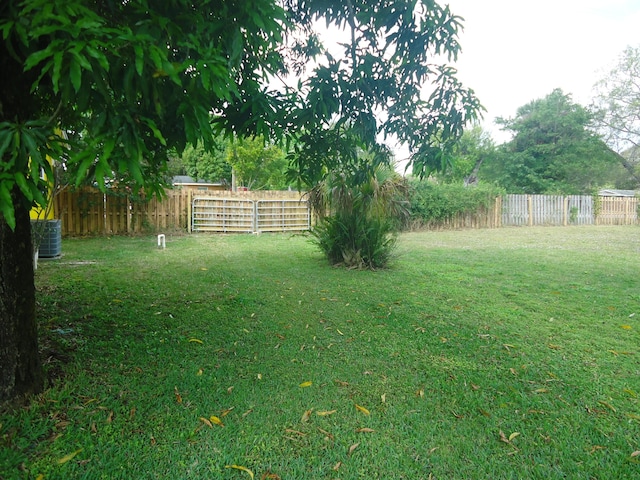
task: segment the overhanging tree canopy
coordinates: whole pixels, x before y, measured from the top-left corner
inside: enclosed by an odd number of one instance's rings
[[[346,0],[275,0],[151,1],[11,0],[0,5],[0,95],[0,257],[0,399],[39,389],[34,310],[35,303],[28,210],[34,202],[45,202],[40,171],[50,169],[44,155],[64,156],[78,183],[90,177],[104,188],[106,179],[115,178],[132,186],[158,192],[170,147],[180,150],[188,143],[210,146],[216,130],[239,135],[259,135],[277,139],[298,137],[297,169],[301,178],[313,180],[339,163],[359,168],[357,150],[387,152],[379,143],[380,136],[394,135],[412,149],[415,170],[422,174],[444,163],[447,149],[461,133],[463,124],[478,113],[479,105],[472,92],[457,82],[454,69],[446,63],[459,54],[457,35],[462,20],[434,1]],[[323,49],[313,28],[318,21],[350,32],[340,57]],[[268,87],[273,78],[299,74],[299,84],[278,90]],[[61,140],[58,131],[68,132],[70,138]],[[316,66],[307,71],[309,60]]]

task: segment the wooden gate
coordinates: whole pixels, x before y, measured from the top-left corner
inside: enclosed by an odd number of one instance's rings
[[[194,197],[192,207],[192,218],[191,231],[196,232],[220,232],[253,233],[255,230],[255,203],[253,200],[217,198],[213,197]]]
[[[311,217],[308,202],[300,200],[252,200],[237,198],[219,198],[207,196],[193,197],[191,231],[196,232],[249,233],[272,232],[299,231],[309,230]]]

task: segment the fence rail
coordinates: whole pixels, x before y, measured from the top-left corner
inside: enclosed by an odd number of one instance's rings
[[[214,203],[226,198],[228,202],[253,202],[255,211],[252,226],[243,226],[241,231],[281,231],[307,229],[311,226],[307,206],[299,192],[232,192],[228,191],[210,192],[186,190],[167,190],[164,198],[160,200],[154,198],[147,201],[134,201],[126,195],[105,194],[94,189],[64,190],[53,199],[56,218],[61,219],[61,236],[110,235],[178,230],[187,231],[219,231],[215,225],[205,225],[207,221],[214,224],[213,218],[205,219],[195,215],[196,205],[194,199],[211,199]],[[505,226],[564,225],[621,225],[638,224],[638,198],[627,197],[556,196],[540,195],[507,195],[496,198],[492,205],[442,221],[429,223],[426,227],[451,229],[470,228],[497,228]],[[228,218],[222,231],[234,231]],[[227,211],[231,219],[235,216]]]

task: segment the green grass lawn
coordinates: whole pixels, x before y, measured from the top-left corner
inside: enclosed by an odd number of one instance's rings
[[[473,479],[541,478],[548,479],[640,479],[640,229],[636,227],[573,227],[409,233],[399,237],[398,256],[389,270],[353,271],[329,267],[306,237],[281,235],[189,236],[167,238],[167,250],[157,250],[155,238],[106,238],[63,240],[63,259],[40,263],[37,276],[41,342],[51,382],[47,390],[22,409],[0,413],[0,478],[245,479]]]

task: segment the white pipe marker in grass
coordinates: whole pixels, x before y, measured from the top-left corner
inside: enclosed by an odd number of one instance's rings
[[[158,240],[158,247],[160,247],[164,249],[166,248],[166,243],[165,234],[159,234],[157,238]]]

